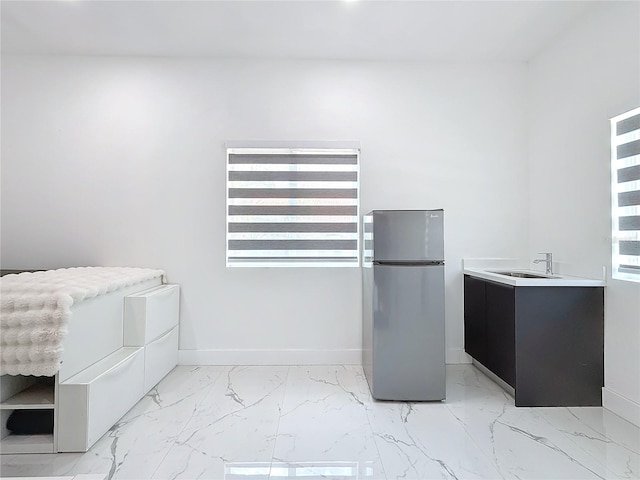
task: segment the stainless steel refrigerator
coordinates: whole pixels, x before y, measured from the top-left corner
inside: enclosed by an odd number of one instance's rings
[[[444,306],[444,210],[375,210],[363,216],[363,367],[373,398],[381,400],[416,401],[435,401],[445,399],[445,329]]]

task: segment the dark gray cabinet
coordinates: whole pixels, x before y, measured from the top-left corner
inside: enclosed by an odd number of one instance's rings
[[[465,275],[464,280],[464,341],[465,351],[479,362],[484,364],[486,360],[487,345],[486,344],[486,315],[485,288],[486,282],[476,278]]]
[[[604,374],[603,368],[604,334],[604,289],[600,287],[547,287],[530,286],[516,287],[465,275],[464,282],[465,352],[515,389],[515,402],[517,406],[600,406]]]
[[[487,282],[486,287],[486,362],[485,366],[511,386],[515,388],[515,366],[516,362],[515,351],[515,302],[514,287],[495,283]]]

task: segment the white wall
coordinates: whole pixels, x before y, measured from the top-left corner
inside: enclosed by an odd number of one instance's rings
[[[225,140],[360,140],[362,145],[361,182],[361,212],[376,208],[446,208],[446,293],[448,361],[462,361],[462,279],[460,262],[463,257],[506,256],[520,257],[526,253],[527,207],[524,65],[471,65],[402,63],[231,61],[173,59],[17,57],[2,58],[2,268],[61,267],[75,265],[131,265],[164,268],[171,282],[181,283],[183,292],[180,343],[185,361],[245,363],[359,362],[361,293],[359,269],[225,269]]]
[[[640,2],[611,2],[586,18],[530,62],[529,80],[530,158],[530,255],[543,251],[553,252],[558,260],[570,265],[595,268],[605,265],[609,273],[606,295],[605,334],[605,405],[640,426],[640,284],[611,280],[610,187],[610,118],[640,105]]]

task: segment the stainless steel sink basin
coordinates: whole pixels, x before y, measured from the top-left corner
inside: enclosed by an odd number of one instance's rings
[[[514,277],[521,278],[544,279],[558,278],[552,276],[541,274],[537,274],[524,272],[512,271],[495,271],[492,273]]]

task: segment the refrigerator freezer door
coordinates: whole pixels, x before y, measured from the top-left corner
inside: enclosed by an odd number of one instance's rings
[[[373,269],[373,313],[371,360],[373,368],[365,369],[373,397],[382,400],[415,401],[441,400],[445,399],[445,328],[444,305],[444,266],[397,266],[375,265]]]
[[[444,261],[444,210],[438,210],[377,210],[372,212],[373,224],[373,260],[378,262],[393,261]]]

